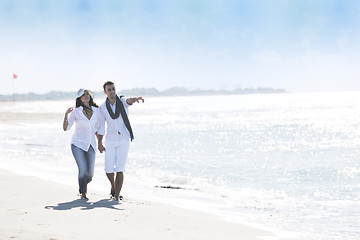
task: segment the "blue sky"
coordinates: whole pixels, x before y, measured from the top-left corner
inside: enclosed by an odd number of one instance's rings
[[[138,87],[154,87],[160,90],[175,86],[206,89],[233,89],[239,87],[264,87],[283,88],[293,92],[306,91],[339,91],[360,90],[360,1],[354,0],[189,0],[128,0],[124,1],[116,0],[93,1],[83,0],[0,0],[0,77],[1,85],[0,94],[12,94],[14,87],[16,92],[30,92],[44,93],[52,90],[73,91],[85,87],[100,92],[103,82],[109,80],[114,81],[119,89],[126,89]],[[14,83],[12,77],[13,72],[19,76]]]

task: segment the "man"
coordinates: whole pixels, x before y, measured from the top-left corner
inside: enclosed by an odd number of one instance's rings
[[[144,98],[140,97],[125,98],[121,96],[120,99],[116,94],[116,90],[113,82],[108,81],[103,84],[104,93],[107,95],[106,101],[100,107],[100,124],[97,137],[98,137],[98,149],[101,153],[105,151],[105,172],[111,184],[111,196],[117,201],[123,200],[120,194],[124,179],[125,164],[127,159],[130,141],[132,141],[134,137],[128,117],[128,107],[134,103],[140,101],[144,102]],[[106,134],[106,149],[102,142],[105,131],[105,121],[107,125]]]

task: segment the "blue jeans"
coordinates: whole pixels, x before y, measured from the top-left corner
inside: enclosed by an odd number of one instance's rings
[[[89,149],[87,152],[78,147],[73,144],[71,144],[71,148],[72,152],[77,164],[78,168],[78,176],[79,190],[80,194],[88,192],[87,191],[87,184],[91,181],[94,174],[95,158],[95,151],[91,145]]]

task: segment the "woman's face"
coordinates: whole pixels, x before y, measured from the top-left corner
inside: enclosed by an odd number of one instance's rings
[[[90,99],[90,95],[89,95],[88,91],[85,90],[83,95],[81,97],[81,101],[85,104],[89,103]]]

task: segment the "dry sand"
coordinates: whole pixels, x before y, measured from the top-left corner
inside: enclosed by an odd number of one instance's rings
[[[0,169],[0,187],[1,191],[0,206],[1,221],[0,228],[0,239],[107,239],[135,239],[165,239],[202,239],[247,240],[256,239],[260,236],[270,236],[268,232],[251,227],[224,221],[214,215],[183,209],[163,204],[128,198],[121,204],[111,201],[105,193],[95,192],[89,192],[89,201],[81,200],[76,194],[78,186],[69,186],[43,180],[34,177],[17,175]]]

